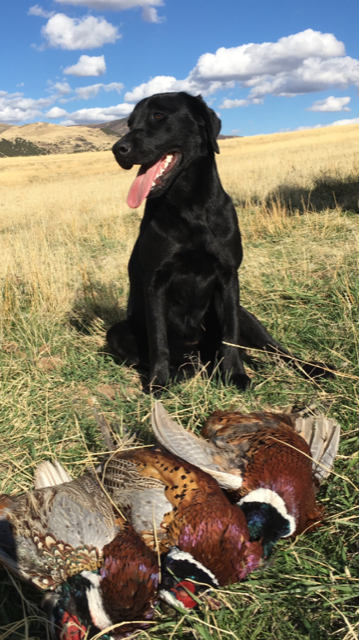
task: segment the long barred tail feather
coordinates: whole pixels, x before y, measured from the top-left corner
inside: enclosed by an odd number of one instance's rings
[[[326,418],[321,412],[307,417],[299,416],[295,421],[295,429],[306,441],[310,448],[313,461],[313,475],[319,485],[328,476],[333,466],[338,450],[340,435],[340,425],[332,418]]]

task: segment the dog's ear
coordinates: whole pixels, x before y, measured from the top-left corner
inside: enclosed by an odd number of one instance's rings
[[[220,152],[219,147],[217,142],[217,138],[220,132],[221,128],[221,121],[218,117],[213,109],[209,108],[200,94],[196,98],[200,114],[202,116],[207,132],[209,140],[214,151],[219,154]]]

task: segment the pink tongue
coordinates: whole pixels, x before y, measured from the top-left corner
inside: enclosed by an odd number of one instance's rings
[[[164,159],[162,159],[145,171],[142,167],[140,169],[130,189],[127,199],[127,203],[130,208],[138,208],[146,197],[147,197],[151,189],[154,180],[159,171],[161,165]]]

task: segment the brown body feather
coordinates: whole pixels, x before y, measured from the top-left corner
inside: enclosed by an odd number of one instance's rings
[[[156,598],[156,590],[158,586],[159,572],[157,558],[134,531],[129,522],[123,522],[121,529],[121,535],[116,537],[112,542],[103,548],[104,559],[100,572],[102,579],[101,585],[103,596],[104,607],[111,619],[118,621],[133,621],[152,618]]]
[[[212,441],[224,454],[228,448],[235,452],[235,463],[242,472],[243,483],[238,492],[239,496],[243,496],[249,492],[262,487],[275,491],[285,502],[288,512],[295,518],[296,526],[295,534],[299,534],[319,523],[323,514],[322,508],[317,505],[315,495],[315,486],[313,482],[311,453],[309,445],[305,441],[295,430],[294,420],[289,414],[278,414],[267,412],[244,414],[237,412],[229,412],[215,411],[207,421],[202,430],[202,435]]]
[[[158,537],[161,541],[161,550],[165,551],[174,545],[191,554],[198,561],[213,572],[222,586],[242,579],[250,571],[257,567],[262,556],[262,548],[259,542],[249,543],[249,533],[245,518],[240,508],[231,504],[214,479],[205,472],[173,455],[157,450],[145,449],[115,453],[105,465],[101,480],[114,500],[121,508],[129,506],[130,518],[135,519],[136,493],[141,492],[141,484],[136,478],[136,472],[142,480],[142,487],[153,487],[155,492],[162,485],[161,493],[168,506],[167,512],[160,518],[155,519]],[[128,486],[129,464],[133,466],[132,474],[133,486]],[[146,530],[136,529],[150,544]],[[125,469],[125,477],[121,483],[121,469]],[[144,477],[149,484],[144,483]]]

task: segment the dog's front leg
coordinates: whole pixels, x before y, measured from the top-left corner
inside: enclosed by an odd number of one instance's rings
[[[245,372],[241,356],[240,349],[236,346],[229,345],[239,345],[240,329],[239,296],[239,285],[237,272],[233,272],[229,280],[222,281],[221,293],[222,323],[223,329],[221,346],[219,350],[220,366],[222,372],[228,375],[229,379],[238,387],[243,390],[249,387],[250,383],[250,379]]]
[[[167,288],[165,285],[159,286],[153,279],[145,283],[145,294],[146,316],[149,350],[149,362],[150,366],[149,377],[149,381],[147,389],[149,392],[160,391],[168,382],[170,373],[169,370],[169,349],[167,335],[167,325],[168,309]]]

